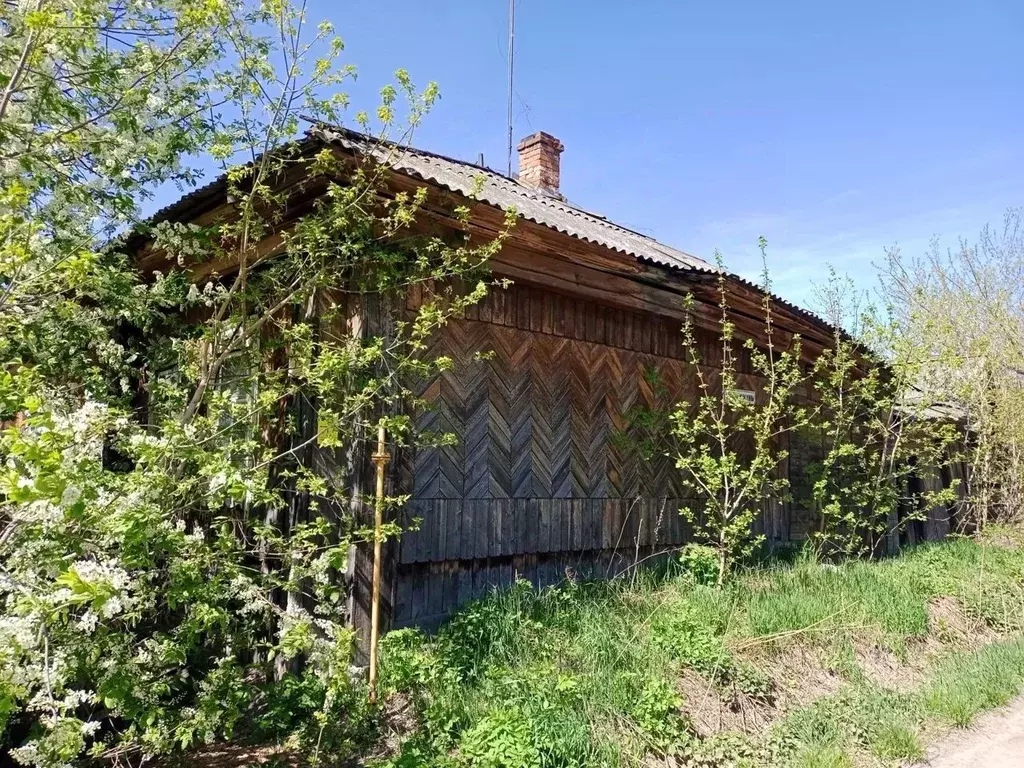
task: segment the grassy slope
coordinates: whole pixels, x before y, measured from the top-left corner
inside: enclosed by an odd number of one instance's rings
[[[633,579],[597,584],[568,584],[538,593],[524,585],[466,608],[430,641],[409,630],[385,637],[382,682],[398,701],[410,701],[418,723],[394,765],[466,765],[470,766],[769,765],[832,766],[886,764],[920,755],[922,741],[943,725],[964,725],[979,711],[1006,702],[1024,685],[1024,548],[958,539],[916,549],[895,560],[829,566],[806,562],[749,571],[720,591],[696,584],[692,573],[636,574]]]

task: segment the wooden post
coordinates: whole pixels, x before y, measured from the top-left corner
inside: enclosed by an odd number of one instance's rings
[[[380,594],[382,567],[382,555],[381,551],[384,498],[385,468],[390,458],[386,450],[385,429],[382,423],[378,428],[377,450],[371,457],[376,467],[376,484],[373,569],[372,578],[369,665],[369,686],[371,703],[376,700],[377,663],[377,652],[379,628]]]
[[[352,543],[349,549],[346,577],[348,587],[347,614],[354,633],[354,665],[367,670],[369,663],[373,585],[374,555],[377,545],[369,535]],[[373,454],[375,448],[371,426],[358,426],[356,435],[343,455],[337,457],[339,482],[343,485],[353,526],[359,530],[373,530],[375,513],[373,499],[375,484]],[[346,320],[341,332],[355,339],[368,340],[375,337],[394,338],[394,325],[399,308],[393,297],[370,295],[348,295],[346,299]],[[380,574],[377,624],[379,633],[386,631],[392,621],[398,546],[396,539],[388,539],[380,543]],[[384,488],[388,497],[400,496],[408,492],[401,477],[391,470],[385,474]],[[385,407],[373,407],[360,417],[371,423],[397,412],[397,407],[390,404]],[[401,463],[401,448],[394,446],[388,470]],[[383,521],[389,523],[392,510],[384,508]]]

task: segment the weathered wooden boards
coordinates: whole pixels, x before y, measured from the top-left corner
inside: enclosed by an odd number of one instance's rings
[[[458,443],[418,450],[408,471],[412,497],[405,511],[406,521],[419,520],[419,527],[404,534],[400,544],[394,623],[432,623],[462,603],[522,576],[540,585],[565,579],[566,568],[579,574],[612,573],[691,538],[678,508],[688,501],[671,458],[662,449],[645,456],[625,433],[643,408],[667,411],[680,400],[697,398],[698,389],[694,366],[687,361],[676,321],[617,309],[533,287],[517,285],[494,294],[434,337],[430,355],[451,357],[451,369],[420,385],[420,395],[432,405],[420,422],[421,429],[458,435]],[[710,334],[699,337],[707,380],[716,382],[719,347]],[[761,527],[771,535],[784,535],[786,524],[782,506],[771,509]],[[741,387],[758,389],[747,360],[740,360]]]
[[[629,422],[636,419],[641,406],[667,408],[694,385],[684,363],[583,341],[571,341],[473,321],[460,321],[449,327],[446,353],[455,361],[453,369],[427,385],[423,393],[433,409],[423,426],[460,436],[459,444],[419,451],[414,464],[413,492],[415,499],[460,498],[466,499],[676,497],[681,494],[669,458],[660,454],[646,460],[622,440]],[[489,357],[476,360],[472,350],[490,350]]]
[[[408,504],[408,518],[422,521],[417,529],[406,532],[402,539],[400,563],[466,560],[568,551],[633,550],[638,546],[642,547],[679,544],[687,534],[683,519],[678,513],[680,506],[690,500],[649,498],[619,499],[417,499]]]
[[[496,588],[506,588],[519,579],[524,579],[539,587],[560,583],[568,579],[608,578],[634,571],[636,567],[653,565],[658,559],[666,557],[666,553],[642,547],[639,551],[563,552],[547,554],[526,554],[508,557],[426,563],[402,564],[398,566],[396,599],[393,626],[397,627],[413,625],[434,627],[460,606],[486,595]]]

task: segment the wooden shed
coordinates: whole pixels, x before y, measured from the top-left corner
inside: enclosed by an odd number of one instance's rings
[[[458,435],[458,444],[406,454],[390,468],[393,492],[412,494],[403,517],[422,520],[418,530],[406,533],[389,551],[384,574],[383,617],[391,626],[435,624],[460,605],[519,577],[544,585],[574,574],[601,576],[614,573],[688,541],[689,534],[677,508],[686,500],[671,460],[661,455],[647,460],[613,440],[639,406],[669,406],[696,391],[694,372],[685,358],[680,332],[686,294],[695,297],[699,337],[707,366],[715,368],[718,351],[718,267],[568,202],[559,191],[560,141],[541,132],[521,142],[519,177],[511,178],[483,166],[409,148],[390,156],[389,187],[399,192],[426,185],[440,221],[453,202],[471,206],[473,230],[484,236],[500,231],[505,211],[514,207],[519,221],[491,266],[495,274],[512,279],[512,287],[494,293],[432,338],[432,350],[455,361],[451,370],[421,384],[421,395],[433,406],[421,416],[423,427]],[[803,352],[810,361],[831,341],[833,330],[816,316],[780,299],[773,299],[776,341],[800,334]],[[763,334],[762,291],[736,275],[727,275],[730,315],[740,338]],[[805,534],[810,512],[795,502],[770,504],[757,524],[769,542],[784,542]],[[159,214],[164,221],[200,221],[225,202],[222,180],[196,192]],[[351,621],[365,627],[369,608],[369,548],[358,547],[349,559]],[[320,126],[306,134],[303,152],[329,147],[340,153],[372,152],[373,142],[343,128]],[[782,468],[799,482],[807,452],[793,445],[792,460]],[[755,392],[760,384],[741,360],[740,386]],[[406,308],[414,308],[419,297],[411,290]]]

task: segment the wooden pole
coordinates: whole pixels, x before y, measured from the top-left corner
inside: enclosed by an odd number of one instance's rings
[[[382,574],[382,557],[381,553],[384,498],[385,468],[391,456],[386,451],[385,428],[382,423],[378,429],[377,451],[371,457],[376,467],[376,489],[374,539],[374,554],[372,578],[369,663],[369,693],[371,703],[376,701],[377,664],[377,652],[379,629],[379,615],[380,589]]]

